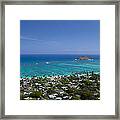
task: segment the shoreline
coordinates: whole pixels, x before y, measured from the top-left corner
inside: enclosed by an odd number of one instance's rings
[[[30,79],[34,77],[41,78],[45,78],[45,77],[49,78],[58,77],[64,77],[74,75],[83,76],[88,74],[89,75],[93,72],[95,73],[93,74],[97,74],[100,75],[100,72],[98,72],[90,71],[92,72],[80,73],[76,73],[78,72],[69,74],[63,75],[42,75],[38,76],[38,75],[31,76],[27,76],[27,74],[24,78],[23,76],[19,78],[22,79],[29,78]]]

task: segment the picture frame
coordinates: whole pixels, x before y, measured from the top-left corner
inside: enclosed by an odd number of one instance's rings
[[[46,1],[2,1],[1,4],[1,32],[0,37],[1,35],[1,42],[0,40],[1,46],[1,54],[0,56],[1,60],[1,64],[0,69],[1,67],[0,82],[0,119],[114,119],[118,120],[120,119],[119,114],[120,116],[120,113],[119,108],[120,110],[119,101],[120,101],[119,96],[119,24],[120,26],[119,21],[120,5],[119,1],[115,0],[106,0],[96,1],[98,0],[93,1],[89,1],[85,0],[86,1],[81,0],[73,1],[74,0],[64,1],[59,1],[55,0],[55,1],[48,0]],[[5,115],[5,5],[115,5],[115,115]]]

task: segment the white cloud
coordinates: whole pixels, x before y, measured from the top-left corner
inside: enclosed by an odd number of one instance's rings
[[[42,41],[42,40],[30,37],[22,36],[19,38],[22,40],[32,40],[39,41],[37,40],[41,41]]]

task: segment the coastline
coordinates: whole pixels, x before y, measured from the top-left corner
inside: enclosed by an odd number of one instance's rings
[[[96,71],[98,72],[91,71],[91,72],[79,73],[81,72],[77,73],[79,72],[69,74],[61,75],[37,75],[31,76],[25,75],[27,76],[22,76],[21,75],[20,80],[25,78],[29,78],[30,79],[34,77],[38,78],[42,77],[40,78],[46,78],[44,77],[50,78],[59,77],[57,76],[62,77],[66,76],[75,75],[73,74],[80,76],[89,74],[87,75],[91,75],[91,73],[94,72],[94,74],[99,74],[100,76],[100,72]]]

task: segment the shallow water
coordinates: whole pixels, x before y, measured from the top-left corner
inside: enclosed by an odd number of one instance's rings
[[[49,55],[45,54],[40,55],[36,54],[37,55],[20,55],[20,76],[23,77],[30,76],[28,77],[37,76],[41,76],[45,75],[48,76],[53,75],[51,76],[62,75],[69,75],[73,73],[80,73],[91,72],[93,71],[99,73],[100,71],[100,57],[99,55],[54,55]],[[79,60],[79,57],[82,56],[86,56],[91,57],[94,59],[92,60]]]

